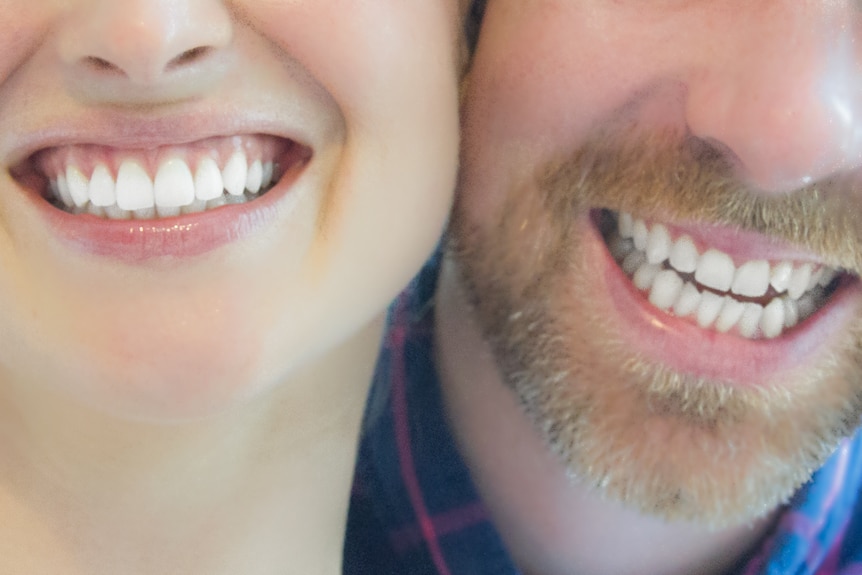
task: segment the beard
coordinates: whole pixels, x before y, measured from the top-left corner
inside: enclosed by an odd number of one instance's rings
[[[677,371],[630,348],[617,323],[591,301],[589,276],[596,273],[583,227],[595,225],[602,210],[623,210],[642,217],[701,223],[755,232],[817,254],[823,263],[842,269],[848,282],[862,270],[862,226],[854,214],[859,199],[848,175],[781,195],[757,193],[740,184],[723,152],[700,140],[671,132],[646,137],[631,130],[603,133],[570,156],[541,165],[532,178],[512,184],[495,216],[478,225],[460,205],[456,205],[449,246],[480,329],[492,348],[499,371],[549,449],[557,455],[572,479],[627,507],[671,521],[689,521],[716,528],[742,524],[766,515],[789,498],[859,424],[862,406],[862,317],[851,317],[814,358],[793,369],[767,375],[754,386]]]

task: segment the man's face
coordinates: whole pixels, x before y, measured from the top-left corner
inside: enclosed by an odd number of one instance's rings
[[[458,119],[457,86],[461,16],[458,1],[250,0],[92,0],[56,1],[0,0],[0,326],[0,394],[38,395],[47,390],[122,417],[171,420],[216,414],[295,375],[376,318],[434,248],[448,211],[457,165]]]
[[[852,2],[770,2],[551,0],[490,0],[469,86],[465,123],[464,170],[454,224],[453,255],[499,369],[546,444],[573,475],[613,499],[651,515],[719,526],[742,523],[770,511],[799,487],[858,423],[862,405],[862,318],[858,275],[862,268],[860,201],[860,14]]]

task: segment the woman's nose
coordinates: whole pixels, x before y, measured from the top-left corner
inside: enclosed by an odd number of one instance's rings
[[[230,13],[220,0],[91,0],[74,3],[59,24],[58,50],[67,81],[73,92],[83,99],[110,104],[136,103],[187,98],[203,91],[214,81],[220,79],[233,37],[233,22]]]

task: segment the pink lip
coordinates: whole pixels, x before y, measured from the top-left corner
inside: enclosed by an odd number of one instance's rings
[[[293,145],[291,153],[293,158],[275,186],[260,197],[244,203],[223,206],[212,210],[169,218],[145,220],[110,220],[86,214],[71,214],[51,205],[42,195],[41,190],[45,183],[43,178],[30,176],[23,178],[28,196],[35,208],[45,219],[60,242],[83,252],[132,263],[163,258],[185,258],[197,256],[251,236],[269,225],[280,213],[280,203],[290,192],[311,158],[311,149],[301,145]]]
[[[862,291],[857,280],[839,288],[827,305],[792,330],[773,340],[751,340],[700,328],[694,324],[658,310],[635,288],[610,255],[598,230],[588,219],[585,223],[584,245],[586,256],[596,271],[592,295],[602,302],[619,334],[631,348],[646,357],[679,372],[741,386],[757,386],[776,381],[776,374],[802,365],[828,346],[830,340],[845,329],[848,321],[858,310]]]

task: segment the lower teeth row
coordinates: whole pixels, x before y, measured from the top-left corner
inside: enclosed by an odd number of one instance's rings
[[[831,291],[821,286],[816,286],[796,300],[785,295],[773,298],[765,304],[741,301],[729,295],[700,289],[692,282],[688,281],[673,269],[660,264],[648,264],[645,252],[637,250],[631,240],[623,239],[614,231],[607,240],[614,258],[638,289],[647,294],[650,302],[653,306],[682,318],[691,318],[703,329],[713,329],[722,333],[733,332],[747,339],[775,338],[805,319],[821,307]]]
[[[172,217],[189,214],[197,213],[228,205],[242,204],[252,200],[265,193],[268,189],[255,193],[246,190],[242,195],[235,195],[228,193],[226,189],[221,196],[210,200],[195,199],[192,203],[181,207],[171,207],[157,206],[136,210],[123,210],[116,205],[106,206],[97,206],[90,202],[82,206],[75,206],[70,208],[56,198],[52,202],[55,207],[72,214],[88,214],[108,219],[119,220],[143,220]]]

